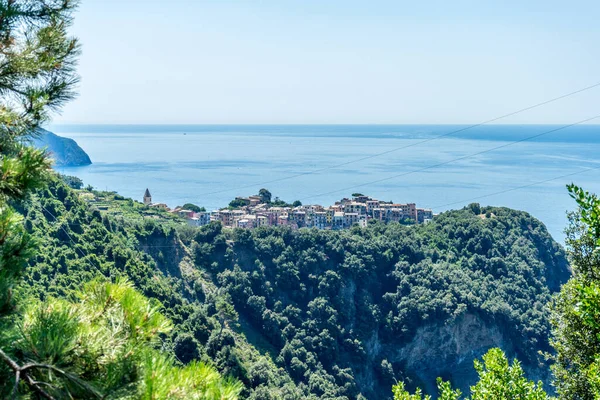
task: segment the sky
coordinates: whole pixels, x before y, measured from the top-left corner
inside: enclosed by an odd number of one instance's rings
[[[320,0],[212,0],[82,0],[72,31],[82,43],[79,96],[54,119],[53,123],[106,124],[419,124],[476,123],[600,82],[600,24],[596,23],[600,8],[598,0],[471,0],[390,1]],[[600,87],[553,104],[498,122],[509,123],[572,123],[600,113]]]

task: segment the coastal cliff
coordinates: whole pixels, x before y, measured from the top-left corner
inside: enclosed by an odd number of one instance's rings
[[[298,385],[313,385],[312,394],[326,397],[324,393],[347,398],[385,399],[390,397],[390,386],[401,380],[412,390],[420,386],[427,394],[436,395],[436,377],[443,377],[465,393],[478,379],[472,362],[494,347],[500,347],[510,359],[518,357],[528,378],[542,380],[551,391],[549,369],[537,352],[550,351],[548,314],[544,306],[571,274],[563,250],[551,237],[542,223],[525,212],[497,207],[483,207],[473,204],[463,209],[442,213],[426,224],[407,226],[396,224],[370,224],[365,228],[336,231],[277,228],[227,231],[214,224],[201,228],[189,245],[197,268],[210,272],[221,291],[227,292],[239,315],[248,322],[244,329],[253,344],[270,351],[278,366],[286,370]]]
[[[51,157],[54,161],[54,166],[63,167],[83,166],[93,164],[87,153],[79,146],[75,140],[68,138],[64,138],[44,129],[40,129],[40,134],[33,142],[34,146],[40,148],[47,148],[51,155]]]
[[[160,303],[176,326],[168,340],[175,356],[184,363],[203,358],[210,359],[220,372],[240,379],[245,387],[243,394],[248,399],[300,398],[313,399],[390,399],[392,386],[401,380],[411,391],[419,386],[434,397],[436,377],[442,377],[464,392],[478,380],[472,361],[496,346],[511,359],[519,358],[528,379],[542,380],[547,390],[551,390],[550,370],[538,352],[552,351],[548,342],[549,318],[545,304],[571,274],[563,248],[553,240],[542,223],[525,212],[497,207],[482,207],[477,204],[438,215],[428,224],[411,225],[373,223],[345,230],[292,229],[288,227],[262,227],[254,230],[228,229],[216,221],[199,228],[176,222],[172,214],[140,204],[110,192],[74,191],[57,181],[20,212],[26,216],[25,226],[45,247],[27,271],[26,283],[34,293],[69,294],[62,288],[79,286],[89,275],[90,261],[72,249],[73,242],[89,244],[97,256],[95,264],[107,275],[127,277],[143,294]],[[111,205],[100,210],[98,204]]]

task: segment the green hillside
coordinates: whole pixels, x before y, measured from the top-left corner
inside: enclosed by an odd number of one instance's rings
[[[72,190],[57,179],[21,208],[28,229],[39,241],[39,251],[29,268],[20,292],[43,299],[50,295],[65,297],[99,274],[112,278],[125,276],[146,296],[161,303],[164,314],[173,321],[175,329],[164,338],[163,346],[184,363],[197,359],[215,364],[222,373],[239,378],[245,386],[242,396],[255,399],[296,398],[389,398],[396,379],[406,381],[409,387],[421,386],[433,394],[437,375],[451,380],[457,388],[469,387],[477,378],[472,361],[492,347],[501,347],[510,357],[519,356],[529,377],[549,381],[547,366],[540,365],[538,350],[548,350],[548,319],[545,309],[551,294],[570,275],[563,250],[553,241],[542,224],[526,213],[503,208],[480,208],[476,205],[443,214],[427,225],[409,226],[376,224],[344,231],[293,230],[281,228],[264,228],[253,230],[224,230],[218,222],[202,228],[187,227],[184,222],[148,209],[121,196]]]
[[[441,214],[425,225],[377,224],[337,231],[265,227],[253,230],[227,229],[215,222],[201,228],[187,226],[186,220],[112,193],[82,190],[83,182],[75,177],[61,177],[52,171],[48,152],[30,146],[42,128],[76,94],[79,41],[68,34],[78,2],[74,0],[0,0],[0,104],[0,398],[23,399],[271,400],[363,400],[368,399],[427,400],[439,395],[439,400],[460,400],[464,393],[472,400],[549,400],[550,382],[561,400],[598,400],[600,391],[600,198],[572,184],[567,188],[579,207],[567,231],[567,247],[573,275],[561,247],[552,239],[542,223],[526,213],[505,208],[481,207],[477,204]],[[55,165],[89,163],[87,156],[72,140],[62,140],[47,132],[43,135],[54,143]]]

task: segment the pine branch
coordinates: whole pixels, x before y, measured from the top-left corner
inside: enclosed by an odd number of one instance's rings
[[[13,360],[0,348],[0,358],[2,358],[9,367],[11,369],[15,372],[15,385],[13,391],[13,398],[16,399],[18,384],[22,375],[24,381],[34,390],[38,393],[44,398],[48,400],[55,400],[55,398],[42,389],[39,384],[24,371],[24,367],[31,368],[36,364],[29,364],[23,367],[21,367]]]

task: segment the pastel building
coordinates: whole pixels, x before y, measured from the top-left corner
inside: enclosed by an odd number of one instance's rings
[[[340,229],[344,227],[344,213],[342,212],[335,212],[333,218],[333,227],[337,229]]]
[[[269,224],[269,220],[266,216],[262,215],[258,215],[256,218],[256,227],[264,226],[268,226]]]
[[[219,213],[219,221],[225,226],[231,226],[233,222],[233,213],[229,210],[221,210]]]
[[[358,213],[343,213],[343,223],[344,227],[350,227],[357,223],[358,223],[359,215]]]
[[[183,209],[179,210],[178,209],[177,214],[181,217],[186,218],[190,218],[194,217],[194,213],[192,210],[188,210]]]
[[[332,225],[335,211],[334,212],[333,208],[329,207],[326,211],[325,210],[326,214],[327,225]]]
[[[211,220],[211,214],[208,212],[197,212],[196,214],[195,212],[192,218],[197,218],[199,222],[200,227],[201,226],[209,224]]]
[[[153,203],[149,204],[150,207],[158,209],[165,211],[169,211],[169,207],[164,203]]]
[[[417,218],[419,223],[424,223],[429,221],[433,219],[433,214],[432,210],[428,209],[417,209]]]
[[[312,225],[313,226],[319,229],[323,229],[328,225],[327,220],[327,213],[323,211],[318,211],[320,212],[315,212],[313,216]]]
[[[355,213],[361,215],[366,215],[367,211],[367,207],[366,204],[357,202],[352,202],[344,205],[344,212],[353,213]]]
[[[365,203],[366,207],[366,211],[368,215],[372,215],[372,213],[375,208],[379,207],[380,202],[377,200],[367,200]]]

